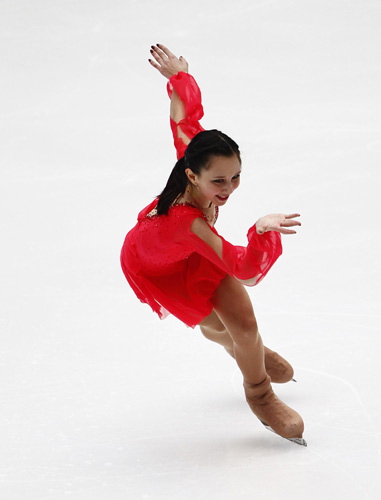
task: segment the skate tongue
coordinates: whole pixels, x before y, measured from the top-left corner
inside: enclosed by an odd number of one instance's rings
[[[303,438],[284,438],[296,444],[307,447],[307,443],[305,439]],[[261,423],[265,426],[265,428],[274,433],[278,435],[268,424],[263,421],[259,419]],[[281,435],[280,437],[282,437]]]

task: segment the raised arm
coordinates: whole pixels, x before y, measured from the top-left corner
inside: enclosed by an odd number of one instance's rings
[[[157,46],[151,46],[150,52],[156,61],[149,59],[149,63],[161,73],[165,78],[169,79],[181,71],[188,74],[188,62],[181,56],[178,58],[173,54],[164,46],[158,43]],[[176,91],[172,92],[170,111],[170,117],[177,123],[185,118],[185,106]]]
[[[182,56],[178,58],[173,54],[164,45],[158,44],[155,46],[151,46],[151,53],[154,59],[149,59],[150,64],[169,80],[167,86],[168,93],[171,99],[170,114],[170,122],[178,158],[182,157],[189,142],[197,133],[203,130],[199,122],[203,115],[203,110],[201,102],[201,93],[196,82],[192,76],[188,74],[188,63]]]

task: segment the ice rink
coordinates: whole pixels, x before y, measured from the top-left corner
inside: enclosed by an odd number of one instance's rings
[[[380,418],[381,414],[380,368],[381,270],[380,264],[381,72],[381,1],[364,0],[197,0],[190,2],[167,0],[0,0],[0,155],[1,251],[0,496],[2,500],[252,500],[376,500],[381,494]],[[221,211],[216,230],[232,243],[245,246],[247,229],[263,214],[300,211],[302,224],[296,235],[283,237],[284,253],[264,281],[249,291],[265,344],[287,358],[294,365],[296,382],[274,387],[278,395],[304,417],[307,448],[297,446],[265,430],[245,403],[239,369],[224,351],[172,317],[162,321],[135,298],[120,269],[119,254],[126,232],[135,224],[137,213],[161,191],[176,159],[169,127],[169,105],[164,78],[148,65],[149,47],[159,41],[187,59],[203,93],[204,128],[219,128],[239,142],[243,158],[242,185]]]

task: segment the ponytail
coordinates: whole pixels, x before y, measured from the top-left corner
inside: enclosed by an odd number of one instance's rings
[[[157,206],[157,215],[167,214],[169,209],[171,205],[177,197],[185,192],[188,182],[187,176],[185,172],[185,160],[183,156],[182,158],[178,160],[173,169],[169,177],[166,185],[159,197],[159,200]]]

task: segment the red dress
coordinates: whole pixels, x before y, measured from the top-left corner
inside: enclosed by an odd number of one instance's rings
[[[139,213],[137,223],[126,236],[121,253],[121,266],[128,282],[141,302],[147,303],[163,320],[168,314],[172,314],[189,326],[194,327],[213,311],[212,297],[221,280],[228,274],[242,280],[247,280],[257,276],[256,285],[264,277],[282,252],[280,233],[271,231],[258,236],[255,225],[248,231],[248,247],[234,246],[222,238],[214,228],[210,226],[212,231],[222,239],[223,245],[222,260],[210,246],[190,230],[192,222],[199,217],[206,219],[201,210],[189,204],[178,204],[171,207],[167,215],[158,216],[155,210],[158,200],[156,199]],[[186,105],[186,118],[178,124],[171,120],[171,125],[178,157],[182,157],[187,146],[177,135],[177,124],[190,139],[203,129],[199,123],[203,113],[200,90],[191,75],[181,72],[171,78],[168,84],[168,92],[171,97],[172,86]]]

